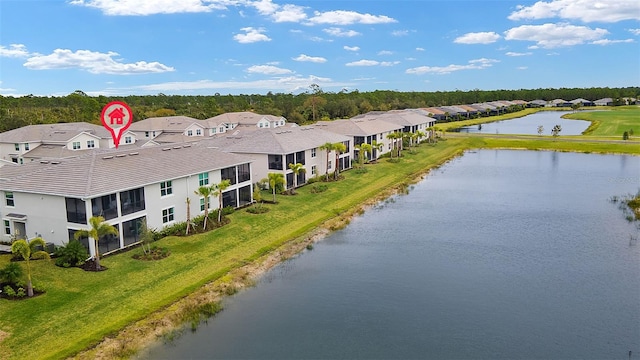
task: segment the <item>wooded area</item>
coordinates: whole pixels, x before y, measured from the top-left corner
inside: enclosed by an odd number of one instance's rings
[[[290,122],[301,124],[309,123],[322,119],[348,118],[374,110],[384,111],[400,109],[467,104],[503,100],[519,100],[530,101],[538,99],[549,101],[558,98],[570,101],[578,98],[582,98],[593,101],[603,98],[610,98],[619,103],[623,97],[639,98],[640,94],[640,87],[612,88],[569,88],[551,89],[485,90],[433,92],[411,92],[385,91],[362,92],[356,91],[324,92],[318,85],[313,84],[306,93],[297,94],[275,93],[242,95],[222,95],[217,93],[209,96],[171,95],[163,94],[140,96],[108,97],[104,96],[92,97],[79,90],[63,97],[42,97],[30,95],[19,97],[10,97],[0,96],[0,132],[32,124],[68,122],[86,122],[100,124],[100,114],[103,106],[114,100],[121,100],[129,104],[134,114],[134,121],[141,120],[149,117],[182,115],[200,119],[204,119],[228,112],[251,111],[261,114],[283,116]]]

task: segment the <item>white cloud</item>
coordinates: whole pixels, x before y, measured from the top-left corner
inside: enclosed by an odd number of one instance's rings
[[[323,63],[327,61],[328,60],[322,57],[314,57],[303,54],[300,54],[298,57],[292,58],[293,60],[302,62],[306,62]]]
[[[541,25],[525,25],[511,29],[505,32],[505,40],[517,40],[532,41],[537,43],[531,48],[553,48],[577,45],[598,40],[609,33],[607,30],[598,28],[594,29],[582,26],[577,26],[566,24],[554,24],[549,23]]]
[[[382,55],[380,56],[387,55],[392,55],[393,53],[392,51],[384,50],[377,52],[377,55]]]
[[[8,48],[4,46],[0,45],[0,57],[21,58],[29,57],[31,54],[27,50],[26,46],[22,44],[10,44]]]
[[[453,43],[468,44],[487,44],[496,42],[501,36],[494,32],[478,32],[476,33],[468,33],[455,39]]]
[[[600,40],[597,40],[592,42],[592,44],[599,45],[609,45],[619,43],[632,43],[636,41],[632,39],[617,40],[603,39]]]
[[[363,59],[358,61],[347,63],[344,65],[349,66],[391,66],[399,64],[399,61],[389,62],[380,62],[373,60],[367,60]]]
[[[518,10],[512,13],[508,18],[511,20],[521,20],[538,19],[558,17],[564,19],[579,20],[585,22],[616,22],[626,20],[640,20],[640,2],[632,0],[608,0],[604,1],[584,0],[553,0],[549,1],[539,1],[531,6],[518,6]]]
[[[382,15],[363,14],[353,11],[335,10],[337,11],[317,12],[319,11],[314,12],[314,16],[309,19],[310,24],[323,24],[340,25],[363,24],[372,24],[393,23],[397,22],[395,19]]]
[[[299,89],[307,88],[312,84],[317,84],[323,87],[342,87],[351,86],[355,84],[344,82],[336,82],[329,78],[321,77],[311,75],[306,77],[294,76],[270,79],[264,79],[253,81],[233,81],[219,82],[208,80],[204,80],[188,82],[169,82],[138,86],[132,90],[151,92],[149,93],[203,90],[209,89],[218,91],[223,90],[236,90],[247,91],[247,89],[252,89],[279,92],[290,92]],[[121,93],[131,89],[118,90],[117,93]]]
[[[526,70],[529,68],[526,66],[521,66],[516,68],[518,70]]]
[[[353,30],[346,30],[346,31],[340,28],[334,27],[330,28],[323,29],[324,32],[332,36],[341,37],[352,37],[357,36],[362,34],[358,32]]]
[[[629,29],[627,30],[633,34],[633,35],[640,36],[640,28],[638,29]]]
[[[360,49],[360,47],[356,46],[351,47],[349,46],[343,46],[343,50],[344,49],[348,51],[359,51]]]
[[[277,75],[290,74],[294,72],[292,70],[277,67],[272,65],[256,65],[249,67],[246,71],[249,73],[263,74],[268,75]]]
[[[258,29],[251,27],[247,27],[239,29],[245,32],[245,34],[237,34],[233,36],[233,39],[243,44],[264,41],[272,41],[269,37],[263,34],[266,30],[262,28]]]
[[[416,50],[417,51],[425,51],[425,49],[421,47],[417,47]]]
[[[279,5],[273,3],[272,0],[261,0],[257,1],[254,1],[249,3],[250,6],[252,6],[257,9],[260,14],[263,15],[270,15],[276,12],[280,7]]]
[[[509,52],[505,53],[505,55],[513,57],[525,56],[529,56],[532,55],[532,52],[521,53],[517,52]]]
[[[271,16],[274,21],[278,23],[283,22],[300,22],[308,17],[307,16],[303,7],[295,5],[289,4],[282,6],[282,10],[277,11],[273,14]]]
[[[442,67],[420,66],[422,67],[411,68],[406,70],[406,74],[414,74],[419,75],[431,73],[436,74],[448,74],[456,71],[467,70],[479,70],[491,67],[493,63],[499,62],[498,60],[482,58],[478,59],[471,60],[465,65],[457,65],[453,64],[446,66]]]
[[[84,6],[99,9],[106,15],[115,16],[143,16],[157,14],[190,13],[210,12],[213,10],[223,10],[241,3],[239,0],[182,0],[178,1],[172,0],[155,0],[151,1],[145,0],[72,0],[68,2],[73,5]]]
[[[397,31],[392,31],[391,35],[399,37],[402,36],[406,36],[410,33],[409,32],[408,30],[395,30]]]
[[[36,55],[28,58],[23,66],[33,70],[78,68],[94,74],[112,74],[121,75],[151,73],[158,73],[174,71],[175,69],[157,62],[149,62],[141,61],[133,63],[124,63],[114,57],[120,55],[115,52],[101,53],[88,50],[78,50],[74,52],[67,49],[55,49],[52,54],[46,55]]]

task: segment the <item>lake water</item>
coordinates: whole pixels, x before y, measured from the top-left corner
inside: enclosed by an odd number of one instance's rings
[[[317,243],[312,251],[307,251],[269,271],[257,284],[225,301],[225,310],[193,333],[187,331],[177,340],[150,350],[143,359],[557,359],[627,359],[630,350],[634,358],[640,358],[640,243],[631,237],[639,235],[635,225],[626,221],[621,210],[609,198],[636,192],[640,189],[640,158],[629,156],[499,150],[469,152],[438,169],[410,189],[409,195],[396,195],[353,219],[350,225]]]
[[[538,126],[542,125],[544,129],[542,135],[551,135],[551,131],[556,124],[561,126],[562,130],[559,135],[579,135],[588,128],[591,122],[580,120],[569,120],[561,118],[561,116],[571,112],[565,111],[542,111],[519,118],[484,124],[460,128],[458,132],[494,134],[519,134],[538,135]]]

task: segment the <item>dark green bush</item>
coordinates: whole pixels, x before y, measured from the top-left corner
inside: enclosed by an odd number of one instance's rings
[[[23,269],[18,263],[14,262],[9,262],[4,268],[0,270],[0,282],[11,284],[16,284],[23,274]]]
[[[79,267],[83,265],[88,257],[89,257],[86,248],[77,240],[72,240],[65,246],[58,247],[54,253],[55,258],[56,256],[55,265],[62,267]]]

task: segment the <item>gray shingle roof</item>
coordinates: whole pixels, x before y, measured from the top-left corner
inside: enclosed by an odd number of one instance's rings
[[[379,119],[369,120],[365,118],[336,120],[330,121],[320,121],[315,124],[315,126],[333,132],[349,136],[366,136],[393,131],[400,131],[403,127],[400,125],[390,123]]]
[[[170,116],[166,117],[155,117],[149,118],[132,123],[128,130],[133,131],[157,131],[159,130],[171,132],[179,132],[183,131],[193,124],[196,123],[203,127],[206,127],[206,123],[200,120],[185,116]]]
[[[0,167],[0,190],[46,194],[80,198],[88,198],[144,186],[150,184],[223,168],[239,164],[251,162],[250,158],[241,155],[228,153],[202,146],[188,144],[178,145],[169,146],[156,146],[125,150],[96,151],[74,158],[45,161],[36,161],[17,167]]]
[[[0,133],[0,142],[9,143],[33,142],[54,143],[59,143],[66,142],[81,133],[85,132],[101,138],[111,138],[111,134],[103,126],[82,122],[74,123],[44,124],[26,126],[16,129]]]
[[[246,111],[244,112],[233,112],[221,114],[217,116],[208,119],[206,119],[220,124],[223,123],[228,123],[244,125],[256,125],[260,120],[264,118],[272,122],[274,121],[285,120],[283,117],[271,115],[263,115],[254,113],[252,112]]]
[[[332,143],[350,141],[349,137],[321,129],[315,126],[302,126],[289,128],[261,129],[258,131],[233,131],[233,134],[226,136],[220,136],[214,139],[205,141],[212,146],[222,148],[226,151],[237,153],[283,154],[287,154],[310,149],[318,147],[328,142]]]

